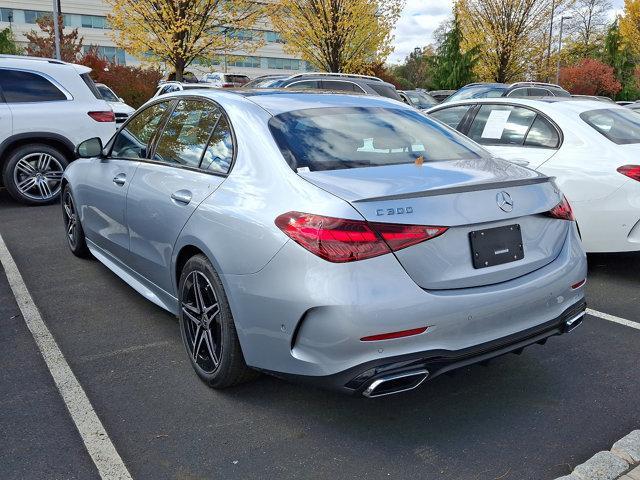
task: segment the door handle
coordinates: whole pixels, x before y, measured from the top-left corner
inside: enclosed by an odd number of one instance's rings
[[[192,198],[192,193],[188,190],[179,190],[171,194],[171,199],[177,203],[185,205],[189,204]]]
[[[126,174],[122,173],[120,173],[113,178],[113,183],[119,186],[123,186],[126,182]]]

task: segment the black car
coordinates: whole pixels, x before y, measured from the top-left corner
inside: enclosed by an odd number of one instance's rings
[[[255,79],[243,88],[290,88],[299,90],[302,89],[315,89],[335,91],[343,91],[381,96],[400,101],[403,101],[393,84],[388,83],[377,77],[351,74],[310,72],[296,74],[289,76],[281,76],[275,75],[260,77]]]
[[[554,84],[537,82],[519,82],[514,84],[494,83],[475,83],[467,85],[446,99],[445,102],[470,99],[483,98],[514,97],[545,97],[549,96],[560,97],[569,97],[572,95],[560,86]]]

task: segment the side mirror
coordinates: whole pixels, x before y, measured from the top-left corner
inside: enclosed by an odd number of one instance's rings
[[[75,154],[79,158],[86,158],[99,157],[102,155],[103,147],[101,139],[97,137],[82,141],[76,148]]]

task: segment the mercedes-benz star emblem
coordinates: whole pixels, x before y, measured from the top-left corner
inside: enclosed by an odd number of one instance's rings
[[[513,210],[513,201],[510,195],[506,191],[502,191],[497,194],[496,198],[497,204],[501,210],[508,213]]]

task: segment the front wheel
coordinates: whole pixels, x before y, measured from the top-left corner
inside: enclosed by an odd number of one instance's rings
[[[86,258],[90,256],[90,253],[86,243],[85,235],[80,222],[76,205],[70,187],[67,185],[64,189],[62,197],[62,209],[63,221],[66,234],[66,238],[69,248],[73,254],[81,258]]]
[[[253,379],[258,373],[246,366],[228,302],[221,281],[208,259],[203,255],[196,255],[188,260],[182,271],[179,286],[179,299],[180,305],[179,320],[182,339],[191,363],[198,376],[210,387],[219,389],[229,387]]]

